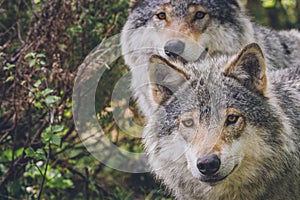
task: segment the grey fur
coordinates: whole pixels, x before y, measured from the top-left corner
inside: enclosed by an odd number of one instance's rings
[[[148,89],[146,85],[148,82],[146,74],[147,74],[149,57],[153,54],[159,54],[164,57],[168,58],[161,50],[168,39],[178,38],[188,42],[189,38],[184,35],[180,35],[180,29],[178,35],[174,35],[163,22],[156,20],[156,13],[165,5],[170,5],[173,9],[170,14],[172,18],[171,25],[174,25],[175,29],[184,23],[188,16],[188,9],[190,5],[198,5],[206,10],[208,19],[206,24],[200,20],[194,22],[192,33],[199,31],[202,32],[200,39],[195,42],[200,46],[191,46],[182,56],[189,61],[193,61],[198,58],[204,49],[208,49],[208,56],[212,57],[218,54],[225,54],[232,55],[238,52],[241,48],[250,43],[255,42],[260,45],[265,55],[268,66],[274,68],[280,68],[291,67],[300,65],[300,35],[297,30],[285,31],[275,31],[252,23],[250,19],[245,12],[243,7],[238,1],[232,0],[162,0],[158,1],[150,0],[133,0],[131,3],[131,10],[129,16],[122,33],[121,44],[126,64],[130,67],[132,74],[132,87],[138,100],[138,104],[147,119],[151,115],[156,106],[154,105],[150,94],[147,93]],[[194,53],[194,57],[189,58],[187,57]]]
[[[254,199],[275,200],[280,199],[295,200],[300,198],[300,100],[300,68],[293,67],[272,72],[266,73],[264,69],[265,65],[265,60],[258,45],[252,44],[244,48],[239,55],[234,57],[222,56],[196,63],[184,64],[177,62],[172,62],[156,57],[150,61],[150,70],[153,89],[160,92],[163,100],[158,102],[160,105],[149,120],[144,132],[143,142],[149,157],[149,163],[158,179],[162,180],[177,199],[198,199],[209,200],[214,199],[231,200]],[[200,149],[196,156],[206,155],[212,152],[219,154],[222,165],[215,177],[205,177],[194,170],[193,161],[194,156],[193,149]],[[237,110],[244,121],[243,129],[237,129],[238,125],[229,126],[224,123],[227,111],[232,109]],[[195,124],[200,123],[199,128],[181,129],[180,118],[188,112],[199,113],[195,119]],[[216,183],[210,183],[205,181],[219,176],[227,178]],[[175,68],[177,72],[177,81],[166,72],[171,72]],[[222,138],[222,131],[227,128],[231,130]],[[231,167],[233,172],[227,171],[224,176],[223,171]],[[236,164],[237,168],[233,168],[232,162]],[[163,68],[163,62],[166,70],[158,70]],[[197,139],[199,144],[195,145]],[[156,77],[165,77],[164,79]]]

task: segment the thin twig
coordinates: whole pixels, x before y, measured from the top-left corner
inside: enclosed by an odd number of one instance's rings
[[[25,43],[25,42],[22,38],[20,24],[20,19],[18,19],[17,22],[17,32],[18,38],[22,45],[26,44]]]
[[[85,188],[86,196],[86,200],[89,200],[89,172],[87,167],[86,166],[85,171],[86,177],[85,178],[86,182],[85,180]]]
[[[45,182],[46,178],[46,176],[48,168],[50,158],[51,152],[51,144],[49,144],[49,146],[46,162],[45,169],[42,181],[39,192],[38,197],[37,199],[40,200],[41,198],[41,196],[43,192]]]

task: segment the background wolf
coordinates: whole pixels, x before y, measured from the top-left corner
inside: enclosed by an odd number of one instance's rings
[[[151,57],[149,69],[153,92],[155,101],[160,105],[149,120],[144,132],[143,140],[149,157],[149,162],[155,174],[162,180],[178,199],[273,199],[300,199],[300,101],[300,68],[288,68],[266,74],[266,64],[261,50],[257,44],[249,44],[237,56],[230,58],[224,56],[201,62],[184,65],[180,62],[170,62],[158,56]]]
[[[121,40],[122,50],[126,64],[130,67],[132,74],[132,87],[138,100],[138,105],[146,117],[151,116],[154,106],[150,106],[153,102],[147,89],[147,68],[150,55],[157,54],[167,58],[179,55],[189,61],[193,61],[218,54],[234,54],[247,44],[254,42],[258,42],[265,54],[267,65],[278,68],[294,66],[298,66],[300,62],[300,36],[299,32],[295,30],[287,31],[274,31],[257,25],[251,22],[240,3],[235,0],[162,0],[158,1],[150,0],[132,0],[130,13],[123,30]]]

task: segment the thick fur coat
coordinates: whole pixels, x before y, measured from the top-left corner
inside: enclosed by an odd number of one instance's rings
[[[149,79],[154,100],[159,106],[149,120],[144,132],[143,142],[149,157],[149,163],[156,177],[162,181],[177,199],[201,199],[205,200],[218,199],[239,200],[244,199],[295,200],[300,198],[300,69],[293,67],[266,73],[267,64],[261,49],[257,44],[249,44],[234,57],[222,56],[200,62],[185,64],[180,61],[171,62],[159,56],[151,56],[149,63]]]
[[[236,53],[246,45],[250,43],[255,42],[259,44],[264,54],[268,68],[282,68],[295,66],[299,66],[300,62],[300,34],[297,30],[283,31],[275,31],[252,23],[241,4],[235,0],[162,0],[158,1],[150,0],[132,0],[131,7],[128,19],[124,27],[121,37],[122,52],[125,58],[125,62],[130,68],[132,75],[132,87],[139,106],[146,118],[150,116],[157,106],[148,92],[148,75],[149,57],[153,54],[157,54],[169,60],[170,54],[166,53],[166,49],[174,50],[178,55],[188,61],[200,60],[220,54],[227,54],[231,55]]]

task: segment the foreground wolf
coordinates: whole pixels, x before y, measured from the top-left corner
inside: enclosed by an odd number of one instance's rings
[[[236,56],[232,58],[225,56],[201,62],[184,65],[180,62],[170,62],[158,56],[151,57],[149,69],[152,92],[156,103],[160,105],[148,122],[145,128],[143,141],[149,158],[149,163],[158,179],[162,179],[177,199],[232,200],[251,199],[279,199],[300,199],[300,68],[289,68],[267,73],[265,59],[259,46],[255,43],[247,46]]]
[[[295,30],[287,31],[275,31],[262,27],[250,22],[250,18],[246,15],[242,6],[237,0],[131,0],[131,7],[128,19],[124,27],[121,37],[122,50],[126,64],[130,67],[132,74],[132,87],[138,100],[138,104],[143,113],[146,117],[151,115],[151,113],[156,106],[147,92],[147,72],[149,57],[154,54],[158,54],[167,59],[178,55],[189,61],[201,60],[209,56],[213,56],[217,54],[235,54],[243,47],[252,42],[259,43],[265,55],[266,61],[269,66],[280,68],[300,65],[300,36],[299,32]]]

